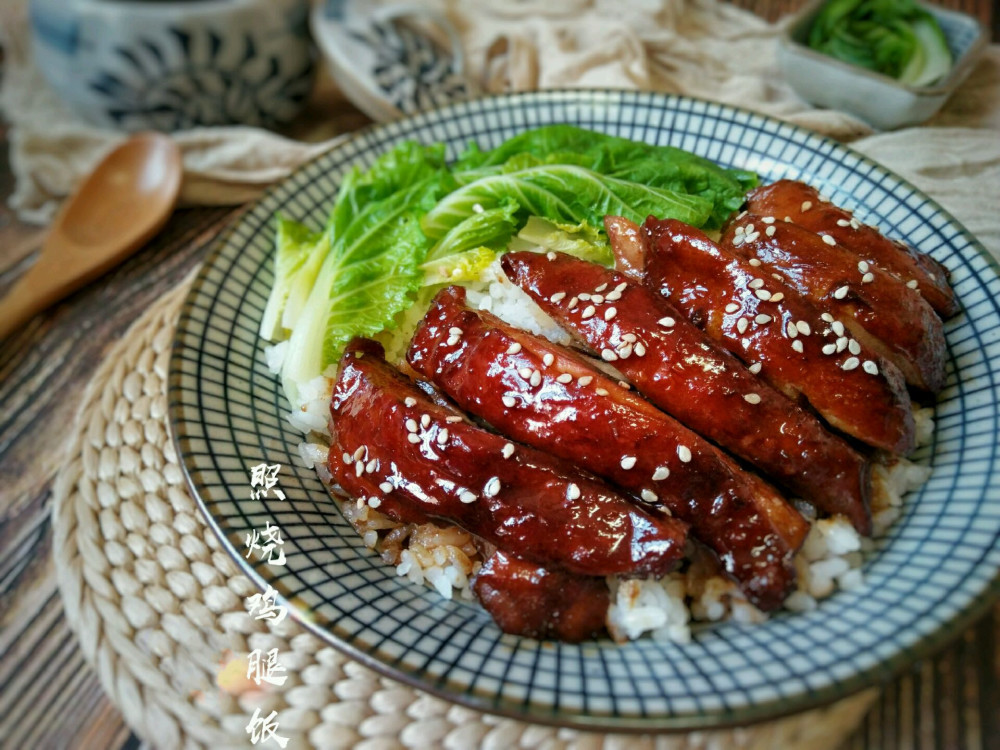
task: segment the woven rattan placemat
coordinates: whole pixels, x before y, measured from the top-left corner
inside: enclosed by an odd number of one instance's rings
[[[835,747],[856,727],[877,694],[871,689],[825,708],[746,728],[661,736],[612,735],[541,726],[484,714],[428,695],[370,671],[287,619],[274,626],[247,615],[245,598],[257,592],[252,582],[239,572],[206,523],[188,489],[168,433],[166,381],[170,348],[180,307],[191,279],[160,298],[110,351],[88,387],[70,435],[64,465],[55,485],[53,512],[55,563],[67,616],[106,692],[138,735],[156,747],[249,747],[248,726],[257,709],[278,722],[277,735],[288,739],[287,748],[497,748],[663,748],[668,750],[746,748],[822,749]],[[246,692],[246,657],[256,649],[263,653],[276,648],[287,671],[285,684]]]

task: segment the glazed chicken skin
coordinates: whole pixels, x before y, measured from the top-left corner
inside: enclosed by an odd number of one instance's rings
[[[758,370],[762,377],[791,398],[804,398],[830,425],[872,447],[898,455],[910,452],[915,444],[915,428],[910,398],[902,375],[896,367],[859,343],[851,344],[842,325],[829,312],[821,312],[789,286],[715,244],[699,230],[674,220],[656,220],[651,217],[643,225],[646,283],[719,344]]]
[[[652,291],[614,271],[561,254],[550,257],[533,253],[507,253],[501,263],[509,278],[535,300],[560,325],[612,363],[646,398],[693,430],[755,466],[780,485],[831,513],[844,513],[861,533],[870,534],[871,522],[868,504],[870,473],[868,462],[842,439],[827,431],[819,420],[760,379],[737,358],[723,350]],[[630,344],[624,337],[631,333],[635,342]]]
[[[459,412],[436,403],[386,362],[380,343],[355,338],[342,357],[331,404],[329,471],[347,494],[402,521],[395,513],[400,504],[415,509],[420,516],[452,522],[495,546],[537,564],[591,576],[617,575],[661,576],[673,569],[683,554],[687,528],[678,520],[648,513],[611,488],[555,458],[472,425]]]
[[[408,355],[411,366],[450,396],[461,408],[481,418],[503,434],[570,461],[630,491],[652,508],[662,508],[691,525],[692,534],[716,553],[725,572],[740,585],[750,600],[764,611],[777,608],[794,586],[795,574],[792,558],[809,530],[803,518],[771,485],[742,469],[711,444],[563,347],[508,325],[488,313],[465,307],[465,289],[453,286],[439,293],[413,338]],[[551,262],[536,253],[526,253],[523,262],[583,264],[604,275],[609,271],[565,256]],[[448,343],[461,330],[461,345]]]
[[[580,642],[600,635],[604,630],[610,600],[609,587],[604,579],[576,575],[543,567],[497,550],[486,561],[474,579],[472,589],[478,600],[505,633],[540,639],[553,639],[565,642]]]
[[[838,245],[832,235],[815,233],[794,224],[744,213],[741,218],[730,223],[720,242],[724,248],[770,274],[776,274],[789,286],[840,321],[857,341],[876,352],[899,368],[910,386],[935,393],[943,387],[945,375],[945,340],[941,321],[926,300],[893,276],[857,258],[852,252]]]
[[[916,251],[902,243],[888,239],[876,229],[861,223],[849,212],[825,200],[816,189],[801,182],[786,179],[754,189],[747,197],[747,210],[755,215],[772,217],[777,221],[789,221],[812,232],[826,234],[834,238],[838,244],[852,252],[858,261],[864,261],[874,268],[879,268],[893,275],[912,289],[916,289],[944,319],[959,311],[958,301],[948,281],[948,273],[940,264],[928,255]]]

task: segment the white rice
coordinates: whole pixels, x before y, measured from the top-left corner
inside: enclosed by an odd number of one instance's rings
[[[691,622],[713,622],[729,619],[744,623],[762,622],[767,616],[751,604],[733,582],[719,574],[716,565],[707,556],[697,556],[687,569],[656,580],[607,578],[611,597],[606,624],[613,638],[621,642],[648,634],[654,638],[680,643],[691,641]],[[363,499],[342,503],[346,518],[357,528],[366,545],[415,585],[431,585],[445,598],[472,599],[471,580],[482,564],[470,534],[455,527],[399,524],[366,505]],[[818,519],[811,504],[793,500],[812,526],[795,560],[798,588],[785,600],[784,609],[802,613],[816,608],[819,601],[838,590],[851,591],[865,586],[862,568],[864,553],[872,547],[843,516]],[[498,261],[486,269],[480,282],[467,288],[468,305],[494,314],[505,322],[566,346],[572,339],[533,300],[504,276]],[[329,410],[335,367],[300,388],[300,401],[287,416],[289,423],[307,437],[299,446],[300,459],[307,468],[315,468],[326,483],[331,479],[326,465]],[[900,458],[890,465],[875,464],[873,471],[872,513],[875,538],[882,535],[901,514],[904,495],[926,483],[931,469]],[[378,335],[390,362],[402,363],[413,331],[426,312],[429,299],[400,315],[396,330]],[[915,412],[918,445],[929,443],[934,431],[933,409],[919,407]],[[267,367],[277,375],[280,371],[287,341],[264,348]]]

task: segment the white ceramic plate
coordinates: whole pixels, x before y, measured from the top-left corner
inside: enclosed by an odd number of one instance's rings
[[[523,94],[475,100],[361,132],[270,191],[218,240],[183,309],[173,353],[169,395],[173,433],[193,490],[222,542],[255,582],[277,588],[297,619],[322,638],[385,674],[470,706],[535,721],[612,729],[670,730],[744,723],[820,705],[888,677],[981,611],[1000,589],[1000,463],[997,441],[1000,415],[1000,276],[986,251],[940,206],[892,173],[837,143],[769,118],[703,101],[646,93],[576,91]],[[433,590],[410,585],[364,547],[312,470],[302,469],[295,449],[301,438],[284,421],[288,406],[264,363],[258,326],[272,280],[273,215],[278,212],[317,228],[324,224],[341,178],[350,168],[367,166],[401,139],[446,143],[452,158],[472,139],[488,149],[528,127],[564,122],[656,144],[673,144],[727,165],[757,170],[765,181],[788,177],[805,180],[893,236],[904,238],[948,266],[965,311],[947,324],[948,382],[936,406],[936,438],[916,458],[933,466],[933,476],[920,492],[909,495],[902,516],[864,564],[865,585],[858,591],[837,593],[808,614],[781,613],[760,626],[725,624],[699,629],[688,646],[643,639],[620,647],[607,639],[573,646],[503,635],[476,603],[445,601]],[[268,522],[281,526],[288,563],[281,569],[245,560],[246,534]],[[283,466],[277,479],[286,499],[249,500],[249,467],[264,462]]]

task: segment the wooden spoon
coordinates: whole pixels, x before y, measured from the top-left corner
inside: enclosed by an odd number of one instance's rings
[[[150,132],[135,135],[110,152],[65,203],[57,215],[37,260],[0,303],[0,341],[33,316],[112,268],[150,240],[169,218],[177,200],[182,174],[180,150],[169,136]]]

